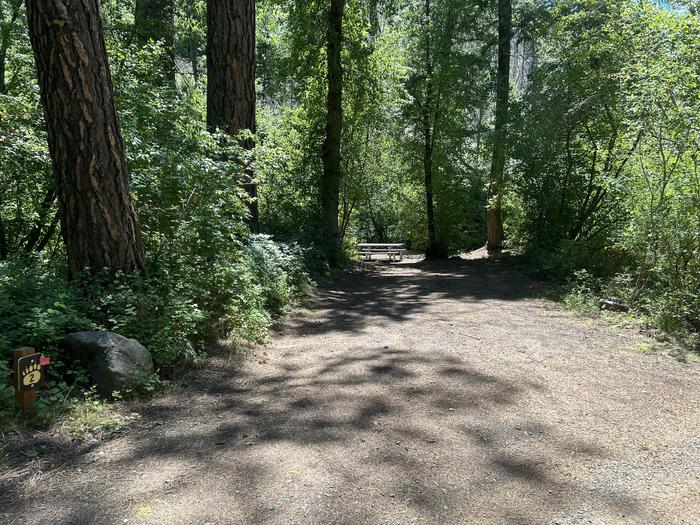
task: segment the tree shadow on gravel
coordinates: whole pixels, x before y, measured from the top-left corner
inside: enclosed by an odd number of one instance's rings
[[[541,297],[546,287],[541,283],[533,280],[517,269],[517,265],[507,259],[493,260],[480,259],[472,260],[455,258],[448,260],[408,262],[392,265],[382,261],[371,264],[364,263],[361,270],[321,286],[321,294],[309,304],[315,310],[323,311],[323,317],[297,318],[283,328],[282,333],[302,336],[335,332],[361,332],[364,327],[372,323],[402,323],[410,320],[412,316],[441,301],[452,300],[468,305],[473,305],[483,301],[514,302]],[[377,272],[376,268],[388,268],[389,272]]]
[[[46,470],[41,506],[69,509],[52,523],[116,523],[133,516],[133,485],[140,482],[139,501],[175,506],[180,500],[196,493],[205,503],[197,513],[198,523],[221,521],[213,510],[226,505],[244,520],[232,519],[228,523],[401,523],[387,519],[387,508],[394,508],[397,515],[433,523],[480,522],[461,519],[465,512],[484,512],[484,523],[536,523],[521,511],[527,507],[537,516],[550,518],[586,502],[633,516],[639,503],[626,495],[594,494],[561,475],[560,464],[573,460],[589,461],[606,457],[596,443],[565,437],[522,410],[525,398],[546,393],[548,385],[523,377],[516,383],[503,376],[483,372],[465,356],[400,348],[354,346],[350,345],[335,355],[315,348],[313,358],[300,359],[303,352],[231,368],[227,355],[214,355],[210,366],[196,373],[180,391],[140,407],[140,426],[118,441],[115,453],[105,461],[95,452],[40,458]],[[329,320],[298,319],[284,331],[292,336],[354,331],[379,320],[403,323],[414,313],[443,298],[463,302],[520,301],[538,293],[511,270],[474,260],[456,263],[420,263],[408,265],[404,274],[368,275],[358,280],[343,280],[323,291],[315,309],[328,311]],[[8,523],[37,511],[37,495],[16,479],[1,486],[0,505]],[[301,464],[299,474],[287,474]],[[70,480],[69,488],[55,480]],[[500,490],[509,497],[499,501]]]
[[[311,507],[308,523],[344,522],[341,517],[353,516],[354,523],[382,522],[383,506],[400,504],[402,510],[433,523],[454,522],[455,503],[471,497],[475,505],[492,500],[499,485],[520,494],[520,505],[562,511],[591,495],[579,493],[575,484],[559,478],[549,456],[567,456],[576,448],[587,460],[605,455],[594,443],[559,442],[553,429],[517,415],[522,398],[547,388],[527,378],[516,384],[472,368],[468,360],[452,356],[424,354],[401,349],[353,349],[347,355],[321,356],[313,368],[295,367],[286,362],[240,370],[214,366],[200,373],[197,381],[167,399],[143,407],[141,429],[128,437],[128,447],[118,456],[99,464],[91,454],[71,458],[61,469],[74,475],[72,491],[58,491],[53,497],[71,509],[71,516],[60,523],[114,523],[124,515],[124,502],[119,496],[141,473],[176,466],[188,475],[172,485],[152,486],[142,495],[143,502],[167,499],[169,488],[206,494],[212,505],[231,504],[251,523],[278,523],[283,521],[271,508],[283,513],[289,497],[299,498],[301,494],[284,495],[288,482],[279,474],[278,462],[286,458],[291,464],[320,463],[334,480],[338,498],[331,498],[329,506]],[[15,515],[32,510],[37,502],[12,489],[2,495],[2,504]],[[488,513],[498,522],[529,523],[511,505],[494,502]],[[633,515],[635,500],[607,495],[611,500],[598,503]],[[524,443],[522,452],[513,452],[509,445],[515,439]],[[250,490],[269,484],[277,488],[270,490]],[[375,506],[358,503],[366,498],[377,502]],[[51,488],[47,486],[46,501],[51,502]],[[273,452],[281,447],[285,455]],[[561,494],[570,494],[564,502]]]

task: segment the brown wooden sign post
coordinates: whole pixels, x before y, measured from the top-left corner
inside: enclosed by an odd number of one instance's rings
[[[37,399],[37,386],[44,381],[44,374],[42,368],[42,358],[41,354],[36,352],[34,348],[26,347],[15,350],[13,354],[14,370],[14,384],[16,399],[24,416],[31,416],[35,414],[35,409],[34,404]]]

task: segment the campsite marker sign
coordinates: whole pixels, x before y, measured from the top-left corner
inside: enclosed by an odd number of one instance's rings
[[[36,352],[34,348],[22,348],[14,351],[14,381],[15,395],[17,402],[20,406],[23,414],[27,416],[34,414],[34,404],[37,398],[37,388],[44,381],[45,377],[43,367],[50,363],[49,359]]]

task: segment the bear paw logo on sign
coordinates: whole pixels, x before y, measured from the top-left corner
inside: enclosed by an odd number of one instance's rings
[[[19,372],[18,376],[18,386],[20,391],[32,390],[44,380],[41,363],[41,354],[37,353],[29,356],[23,357],[18,360],[18,368]]]
[[[35,385],[39,383],[41,379],[41,366],[35,363],[31,363],[26,369],[22,370],[22,385],[27,386]]]

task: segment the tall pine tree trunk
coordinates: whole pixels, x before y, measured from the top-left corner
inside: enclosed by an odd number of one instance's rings
[[[340,258],[340,236],[338,219],[340,186],[342,177],[341,156],[341,140],[343,124],[343,111],[342,107],[343,87],[342,45],[343,39],[343,19],[345,7],[345,0],[331,0],[328,14],[327,39],[327,77],[328,83],[326,133],[322,149],[323,171],[320,190],[321,200],[324,240],[329,252],[329,260],[332,265],[337,266]]]
[[[496,111],[494,145],[488,195],[487,222],[487,249],[491,252],[499,252],[503,249],[504,235],[502,216],[502,204],[504,188],[504,174],[506,159],[506,149],[510,85],[510,68],[512,25],[512,9],[511,0],[498,0],[498,64],[496,90]]]
[[[175,31],[174,24],[174,0],[136,0],[134,16],[135,20],[135,31],[139,45],[143,47],[151,41],[160,43],[163,47],[163,54],[159,58],[161,62],[160,70],[163,72],[164,78],[174,81],[176,68],[175,67],[174,36]]]
[[[137,217],[131,200],[129,180],[112,88],[112,81],[106,54],[98,0],[82,0],[78,2],[63,0],[26,0],[30,35],[34,51],[59,203],[62,233],[67,251],[69,272],[71,276],[86,269],[94,273],[105,269],[129,272],[145,269]]]
[[[256,67],[255,30],[256,25],[254,0],[208,0],[207,22],[208,28],[207,51],[208,82],[207,101],[207,123],[210,131],[223,130],[235,137],[244,130],[256,133],[256,93],[255,89]],[[246,179],[243,185],[251,199],[249,205],[251,231],[257,233],[259,229],[259,214],[257,200],[257,189],[254,179],[254,174],[251,165],[245,165]],[[241,145],[247,149],[254,149],[254,141],[250,139],[241,140]]]

